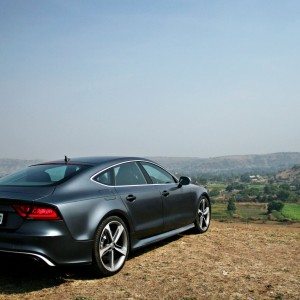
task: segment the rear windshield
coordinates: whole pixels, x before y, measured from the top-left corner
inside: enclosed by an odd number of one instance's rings
[[[67,180],[84,170],[90,167],[85,165],[63,164],[46,164],[44,165],[36,165],[28,167],[20,171],[4,177],[0,179],[0,186],[49,186],[58,184]]]

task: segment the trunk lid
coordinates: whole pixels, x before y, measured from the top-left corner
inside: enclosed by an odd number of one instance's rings
[[[18,203],[31,203],[52,194],[55,188],[56,187],[25,187],[1,186],[0,189],[0,231],[7,230],[15,230],[19,228],[23,223],[24,219],[17,214],[12,206],[13,204]]]

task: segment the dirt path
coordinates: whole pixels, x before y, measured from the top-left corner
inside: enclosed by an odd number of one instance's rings
[[[136,253],[126,264],[123,270],[118,274],[110,278],[94,279],[89,276],[86,270],[61,271],[54,271],[29,265],[7,264],[2,268],[0,278],[0,299],[75,299],[79,300],[88,299],[198,299],[300,299],[300,225],[279,225],[228,223],[213,222],[209,232],[203,235],[188,234],[176,237],[158,245]]]

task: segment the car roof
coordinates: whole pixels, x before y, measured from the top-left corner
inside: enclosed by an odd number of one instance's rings
[[[67,164],[82,164],[96,166],[108,163],[118,163],[128,161],[140,161],[138,160],[153,162],[150,160],[145,158],[137,157],[133,157],[113,156],[95,156],[91,157],[82,157],[72,158],[71,157]],[[51,161],[40,163],[43,164],[64,164],[66,160],[63,159],[59,160]]]

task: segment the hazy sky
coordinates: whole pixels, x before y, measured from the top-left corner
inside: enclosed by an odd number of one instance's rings
[[[207,157],[235,154],[263,153],[285,151],[300,151],[300,1],[251,0],[247,1],[156,0],[118,1],[61,1],[0,0],[0,157],[55,159],[67,154],[71,156],[111,155],[172,156],[192,156]]]

